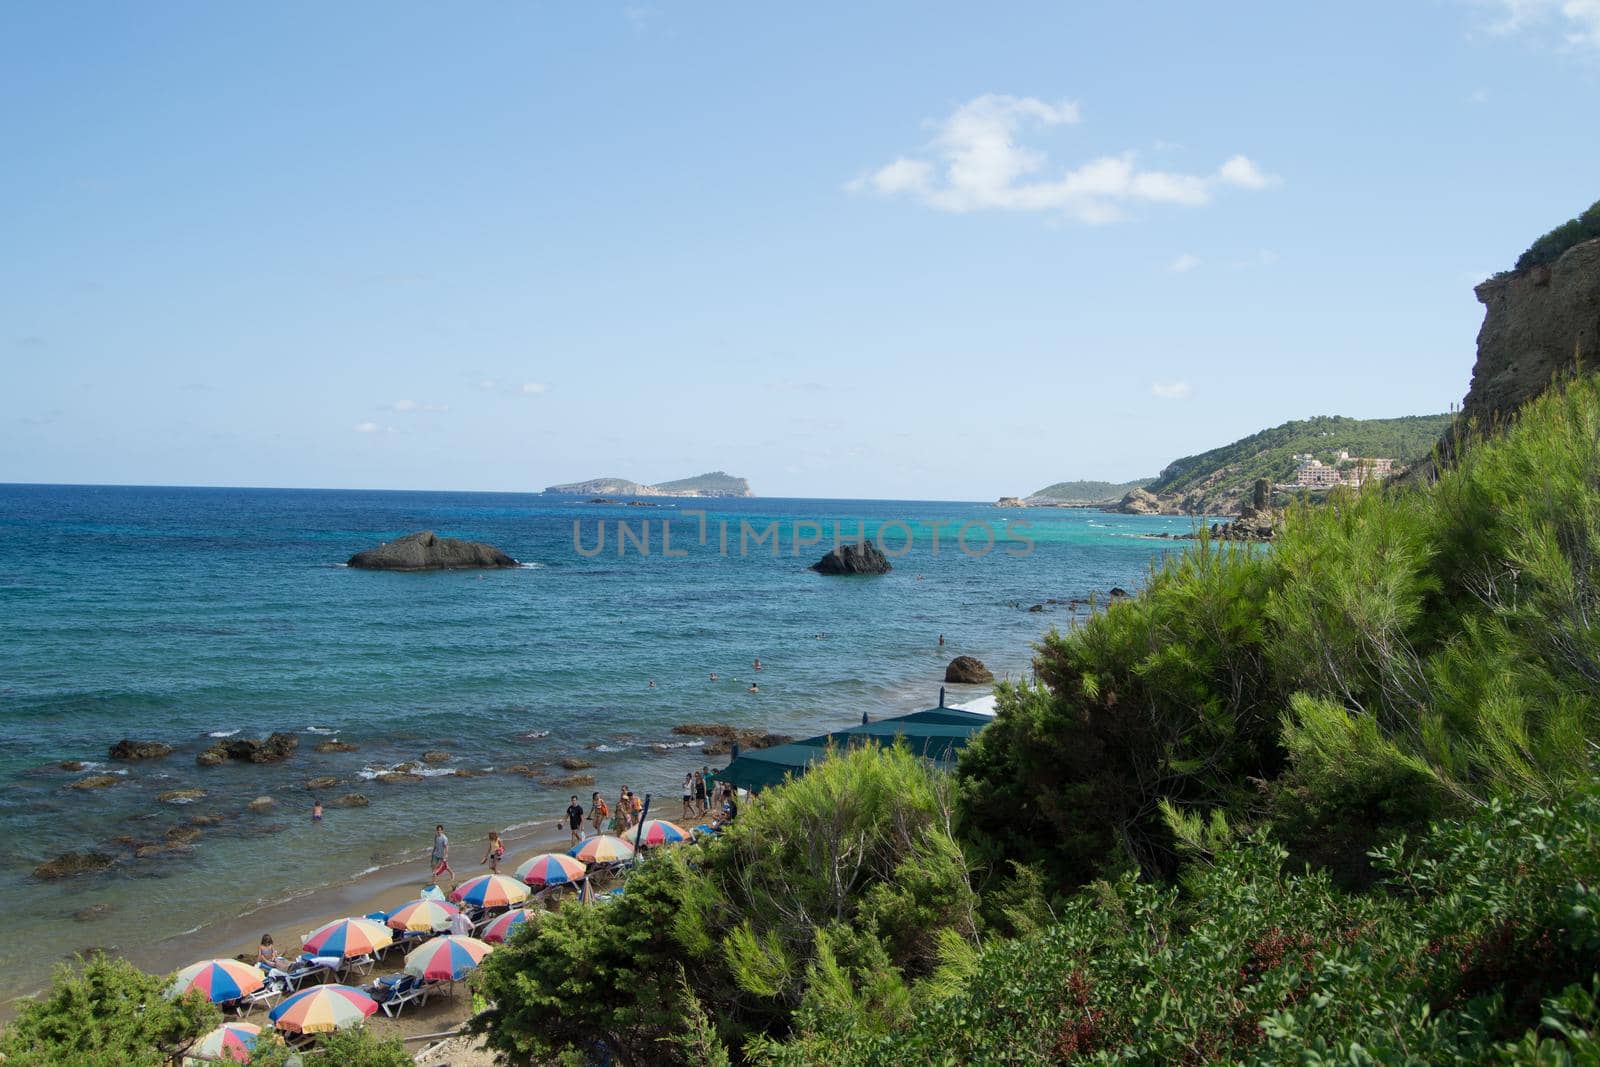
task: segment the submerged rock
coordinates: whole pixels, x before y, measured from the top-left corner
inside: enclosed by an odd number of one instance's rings
[[[549,779],[547,784],[554,787],[571,788],[582,786],[592,786],[597,782],[593,775],[579,774],[564,777]]]
[[[62,854],[36,867],[33,871],[33,877],[40,879],[51,880],[100,871],[110,867],[116,860],[108,854],[92,851],[78,852],[74,851]]]
[[[339,784],[339,778],[332,776],[321,776],[309,780],[305,782],[305,788],[309,790],[323,790],[331,788]]]
[[[157,741],[140,741],[126,738],[109,747],[108,756],[112,760],[135,761],[160,758],[170,755],[173,751],[172,745]]]
[[[564,769],[570,771],[577,771],[591,769],[594,765],[591,761],[576,757],[565,757],[560,762],[560,766]]]
[[[330,802],[330,806],[350,808],[369,806],[369,799],[361,793],[350,793],[337,798]]]
[[[432,750],[424,753],[422,757],[423,762],[430,764],[441,764],[449,761],[451,757],[451,753],[440,750]]]
[[[837,546],[809,568],[814,571],[827,575],[882,575],[890,572],[892,567],[884,553],[871,541],[857,543],[853,542]]]
[[[79,790],[90,790],[106,788],[116,784],[122,780],[120,776],[107,774],[89,776],[72,783],[71,788]]]
[[[352,743],[331,739],[318,743],[312,750],[317,753],[333,753],[338,752],[351,753],[359,751],[359,746]]]
[[[277,803],[275,799],[270,796],[259,796],[250,802],[247,806],[247,810],[257,813],[268,811],[275,807]]]
[[[192,788],[168,790],[158,794],[156,799],[163,803],[188,803],[202,798],[206,795],[203,789]]]
[[[977,658],[963,655],[955,658],[947,665],[944,680],[949,683],[968,684],[981,684],[995,681],[991,671]]]
[[[351,568],[408,571],[516,567],[518,562],[494,546],[485,543],[438,537],[433,531],[421,531],[355,554],[346,562]]]
[[[116,905],[108,902],[100,902],[77,910],[72,913],[73,920],[82,922],[93,921],[102,918],[115,910]]]

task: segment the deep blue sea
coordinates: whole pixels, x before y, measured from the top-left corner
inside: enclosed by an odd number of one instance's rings
[[[1027,672],[1032,641],[1075,617],[1065,605],[1029,606],[1140,585],[1156,556],[1175,547],[1149,534],[1188,531],[1192,520],[940,502],[751,499],[666,501],[644,508],[517,494],[0,485],[0,888],[9,904],[8,936],[0,941],[0,997],[37,987],[50,964],[85,946],[146,944],[392,862],[425,847],[438,820],[470,852],[489,830],[556,820],[570,791],[504,770],[519,763],[554,778],[564,757],[586,758],[609,797],[624,784],[675,800],[684,769],[705,763],[694,738],[672,734],[675,723],[717,721],[802,735],[936,703],[945,660],[975,654],[1003,677]],[[526,565],[509,571],[402,574],[352,570],[341,565],[353,552],[419,529],[493,542]],[[832,542],[833,522],[910,547],[884,578],[825,578],[806,569]],[[278,729],[300,734],[301,748],[284,764],[197,767],[194,756],[220,735],[263,736]],[[30,875],[40,861],[68,850],[99,850],[118,859],[106,873],[42,884]],[[113,765],[106,748],[122,737],[168,741],[178,750],[161,761]],[[335,810],[313,826],[306,780],[335,777],[323,798],[361,791],[370,807]],[[420,782],[379,783],[372,776],[433,750],[450,754]],[[196,816],[222,816],[190,843],[165,847]],[[757,533],[776,522],[778,555],[770,539],[740,552],[741,521]],[[968,552],[953,542],[962,523],[988,524],[1000,540],[986,555],[984,526],[967,527]],[[205,797],[184,805],[157,801],[161,791],[202,788]],[[73,782],[107,772],[120,779],[107,789],[74,790]],[[359,746],[355,753],[313,753],[329,736]],[[795,535],[813,534],[820,525],[822,543],[795,549]],[[244,811],[260,795],[277,800],[271,812]],[[673,556],[662,555],[661,524],[671,525]],[[71,915],[98,903],[111,905],[88,919]],[[953,689],[952,704],[987,690]],[[618,522],[633,533],[618,554]],[[650,555],[638,550],[648,522]]]

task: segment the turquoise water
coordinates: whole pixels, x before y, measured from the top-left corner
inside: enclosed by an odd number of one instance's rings
[[[655,508],[591,505],[577,499],[498,494],[94,487],[0,486],[0,779],[0,882],[13,916],[0,950],[0,996],[36,987],[50,963],[86,946],[146,944],[393,861],[426,847],[435,821],[448,823],[460,857],[475,861],[487,830],[556,821],[570,791],[504,771],[520,763],[553,778],[563,757],[585,757],[609,797],[625,784],[663,796],[672,812],[684,769],[709,761],[673,724],[711,720],[801,735],[936,703],[943,664],[952,654],[978,655],[1001,676],[1025,673],[1033,640],[1074,617],[1064,605],[1030,613],[1029,605],[1140,584],[1154,556],[1173,547],[1147,535],[1189,530],[1191,520],[951,503],[801,500],[674,501]],[[388,574],[347,570],[340,563],[356,550],[417,529],[493,542],[527,565],[489,573]],[[874,579],[824,578],[805,569],[829,544],[835,519],[850,533],[891,521],[890,547],[913,538],[891,575]],[[199,767],[193,758],[219,734],[262,736],[277,729],[300,734],[301,748],[283,765]],[[94,849],[118,857],[109,872],[45,884],[30,876],[38,862],[65,851]],[[1034,546],[1025,556],[1014,539],[977,558],[950,543],[961,522],[989,523],[999,534],[1023,520]],[[169,758],[127,766],[106,763],[106,747],[125,735],[177,746]],[[358,790],[372,800],[368,809],[335,809],[313,826],[305,781],[335,776],[323,799]],[[450,754],[423,782],[375,783],[372,774],[439,749]],[[137,846],[161,841],[196,815],[223,817],[185,848],[136,858]],[[651,555],[617,554],[617,521],[651,528]],[[767,543],[739,555],[740,521],[758,531],[777,521],[780,555]],[[820,522],[825,542],[792,554],[792,523]],[[157,801],[160,791],[199,787],[207,795],[185,806]],[[330,736],[360,746],[357,753],[315,754],[311,746]],[[606,551],[589,558],[574,550],[573,522],[587,551],[607,524]],[[114,787],[83,792],[73,781],[119,771]],[[675,557],[661,556],[661,523],[671,521]],[[95,919],[73,920],[71,913],[102,902],[113,906]],[[243,809],[262,794],[279,802],[266,814]],[[706,545],[689,507],[708,508]],[[935,556],[930,523],[949,521]],[[719,523],[729,522],[729,554],[720,553]],[[760,693],[745,692],[758,655]],[[65,760],[91,761],[82,772],[60,769]],[[982,528],[969,528],[972,549],[984,547]],[[984,692],[962,687],[951,702]]]

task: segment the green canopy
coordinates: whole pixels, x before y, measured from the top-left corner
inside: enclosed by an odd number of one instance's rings
[[[993,720],[992,716],[953,709],[935,708],[868,723],[774,747],[744,751],[713,778],[753,792],[777,784],[790,775],[797,776],[824,757],[829,748],[845,749],[871,743],[890,745],[902,740],[913,753],[941,764],[951,763],[976,732]]]

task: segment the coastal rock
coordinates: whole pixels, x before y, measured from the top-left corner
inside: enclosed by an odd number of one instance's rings
[[[946,669],[944,679],[947,683],[970,684],[990,683],[994,681],[992,673],[981,661],[974,657],[962,655],[951,660]]]
[[[36,867],[33,871],[33,876],[38,879],[49,880],[75,876],[103,870],[113,865],[115,858],[107,854],[94,851],[77,852],[75,851],[62,854]]]
[[[809,569],[827,575],[880,575],[889,573],[892,569],[890,562],[877,545],[869,541],[842,544],[831,550]]]
[[[256,813],[260,813],[270,810],[275,807],[277,803],[275,799],[270,796],[259,796],[253,800],[246,806],[248,811]]]
[[[504,768],[505,773],[518,775],[529,778],[534,777],[537,773],[535,769],[527,765],[521,764],[516,764]]]
[[[134,856],[138,859],[148,859],[172,853],[186,853],[192,851],[192,847],[185,843],[166,841],[162,842],[152,842],[141,845],[135,849]]]
[[[78,772],[83,770],[85,765],[82,761],[74,760],[67,760],[57,764],[61,770],[71,772]]]
[[[168,841],[180,844],[190,843],[202,836],[202,830],[195,826],[176,826],[167,830],[165,835]]]
[[[355,554],[346,562],[349,567],[363,569],[410,571],[515,567],[519,563],[499,549],[486,543],[439,537],[432,531],[421,531]]]
[[[1462,404],[1462,424],[1474,422],[1483,429],[1506,417],[1543,390],[1561,373],[1592,372],[1600,362],[1600,238],[1574,245],[1550,263],[1499,276],[1479,284],[1473,291],[1487,311],[1477,338],[1477,355],[1468,392]]]
[[[359,746],[354,744],[334,739],[319,742],[312,750],[317,753],[351,753],[359,751]]]
[[[410,771],[396,770],[378,774],[374,780],[385,784],[395,784],[420,782],[424,780],[422,776]]]
[[[564,769],[570,771],[578,771],[592,768],[595,765],[590,761],[576,757],[565,757],[560,762],[560,766]]]
[[[359,793],[350,793],[337,798],[330,802],[331,806],[348,808],[367,807],[370,803],[367,797]]]
[[[110,747],[108,753],[109,759],[125,761],[135,761],[161,758],[169,755],[174,751],[171,745],[157,741],[142,741],[125,738]]]
[[[587,503],[592,504],[597,504],[608,505],[616,503],[616,501],[605,497],[595,497],[588,500]]]
[[[1108,593],[1111,599],[1129,598],[1130,594],[1126,590],[1118,586],[1113,586]]]
[[[430,764],[441,764],[447,762],[451,759],[451,754],[445,751],[437,750],[433,750],[423,754],[422,758],[423,762]]]
[[[592,786],[597,782],[593,775],[579,774],[569,776],[549,779],[547,784],[553,787],[566,788],[573,788],[583,786]]]
[[[205,827],[219,825],[225,821],[225,816],[218,814],[210,813],[208,814],[197,814],[192,816],[187,820],[190,825],[200,827]]]
[[[1116,508],[1118,512],[1125,514],[1144,515],[1159,514],[1161,510],[1160,502],[1154,494],[1143,488],[1136,488],[1126,494]]]
[[[299,747],[299,737],[289,732],[275,732],[264,739],[221,739],[195,758],[200,766],[216,766],[230,759],[260,764],[281,762],[286,759]]]
[[[156,799],[162,803],[176,804],[187,803],[203,798],[206,794],[203,789],[185,788],[164,791],[158,794]]]
[[[460,778],[476,778],[486,776],[488,772],[482,769],[470,768],[457,768],[452,772],[452,776]]]
[[[104,917],[116,909],[116,905],[108,902],[99,902],[74,911],[71,917],[76,921],[83,922],[94,921]]]
[[[1046,610],[1044,604],[1037,603],[1026,609],[1031,613],[1041,613]]]
[[[710,755],[724,754],[730,750],[731,744],[736,743],[744,749],[756,749],[791,743],[794,737],[751,728],[741,728],[723,723],[688,723],[672,727],[673,734],[711,738],[716,739],[702,746],[701,752]]]
[[[120,776],[107,774],[89,776],[72,783],[71,788],[78,790],[93,790],[106,788],[116,784],[122,780]]]
[[[340,780],[334,776],[319,776],[306,781],[304,786],[308,790],[325,790],[337,786]]]
[[[718,740],[706,743],[701,749],[702,754],[707,756],[728,754],[731,749],[731,742]]]

